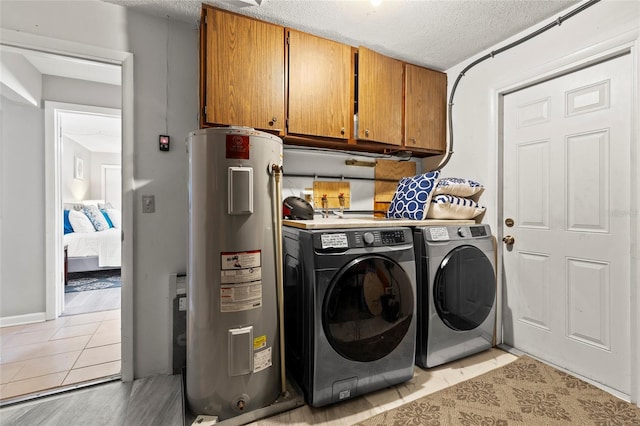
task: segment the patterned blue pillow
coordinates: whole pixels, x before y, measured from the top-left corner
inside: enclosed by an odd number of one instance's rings
[[[64,234],[73,233],[74,231],[69,219],[69,210],[64,210]]]
[[[432,195],[440,174],[440,170],[436,170],[420,175],[402,178],[399,183],[388,211],[386,215],[387,218],[399,218],[417,220],[421,220],[425,219]]]
[[[84,213],[89,219],[93,225],[96,231],[101,231],[105,230],[109,228],[109,226],[104,216],[100,211],[95,205],[86,205],[83,209]]]
[[[435,188],[434,195],[447,194],[462,197],[471,197],[475,196],[479,197],[485,189],[481,183],[470,179],[451,177],[441,178]]]

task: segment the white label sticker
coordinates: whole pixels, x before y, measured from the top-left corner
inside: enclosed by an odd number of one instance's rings
[[[268,346],[268,348],[254,353],[254,368],[253,373],[258,372],[272,366],[272,348]]]
[[[261,280],[261,267],[255,267],[243,269],[233,270],[221,270],[221,283],[225,284],[228,283],[243,283]]]
[[[221,312],[236,312],[254,309],[262,306],[261,254],[260,249],[255,251],[239,252],[225,252],[221,253],[221,267],[220,308]]]
[[[448,232],[446,227],[430,227],[429,230],[431,238],[434,241],[448,241],[449,237]]]
[[[252,309],[262,306],[262,282],[260,281],[249,284],[235,285],[230,285],[222,286],[220,290],[221,306],[221,312],[235,312]]]
[[[332,248],[348,248],[348,239],[346,234],[342,233],[332,234],[321,234],[321,245],[323,249]]]
[[[221,253],[221,270],[234,270],[246,268],[253,268],[261,266],[260,257],[261,251],[259,250],[243,252],[225,252]]]

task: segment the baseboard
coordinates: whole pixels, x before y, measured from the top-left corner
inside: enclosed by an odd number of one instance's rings
[[[0,318],[0,328],[12,326],[42,322],[46,321],[46,312],[37,312],[39,313],[34,313]]]

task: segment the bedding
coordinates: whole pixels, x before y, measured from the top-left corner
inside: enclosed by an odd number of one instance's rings
[[[68,272],[94,271],[92,270],[120,268],[121,264],[121,245],[120,212],[106,205],[101,209],[97,207],[95,203],[86,202],[82,203],[64,204],[64,228],[63,243],[66,248],[66,257],[68,264]]]
[[[97,232],[79,233],[75,232],[63,235],[63,244],[67,247],[67,256],[70,262],[75,258],[97,256],[97,265],[101,268],[120,268],[121,264],[121,231],[117,228],[111,228]]]

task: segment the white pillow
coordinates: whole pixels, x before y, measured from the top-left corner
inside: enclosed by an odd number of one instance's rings
[[[475,199],[477,200],[484,190],[484,186],[478,182],[469,179],[463,178],[447,177],[449,178],[441,178],[438,183],[434,191],[434,195],[443,194],[447,194],[462,197],[472,197],[477,196]]]
[[[433,196],[427,215],[427,218],[432,219],[471,219],[483,213],[486,209],[485,207],[480,205],[473,200],[446,194],[441,194]]]
[[[89,219],[84,213],[83,211],[71,210],[69,212],[69,221],[75,233],[87,233],[94,232],[97,231]]]
[[[106,211],[112,223],[114,228],[121,228],[121,213],[118,209],[108,208],[104,211]]]

